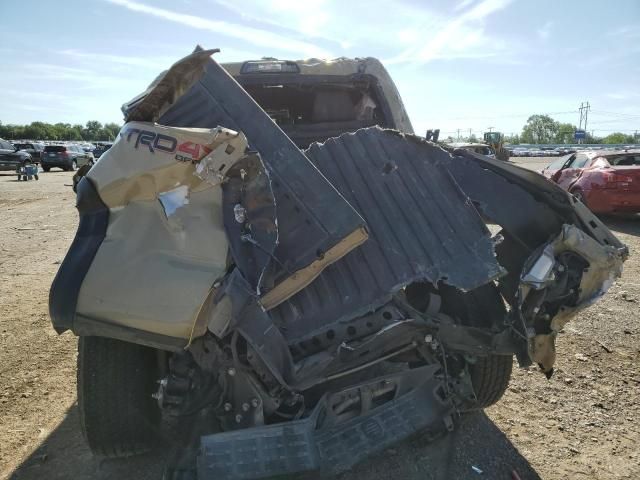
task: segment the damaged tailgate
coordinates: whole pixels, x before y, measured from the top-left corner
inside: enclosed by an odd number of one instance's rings
[[[211,51],[197,51],[190,57],[199,59],[193,67],[201,75],[189,75],[177,64],[160,78],[155,87],[122,108],[128,120],[157,121],[161,124],[180,127],[196,127],[213,128],[219,125],[242,132],[247,136],[250,148],[259,153],[271,183],[277,191],[276,205],[278,212],[278,240],[276,244],[261,245],[257,248],[271,252],[278,261],[261,277],[262,285],[255,285],[266,308],[271,308],[306,286],[328,265],[367,240],[367,232],[364,220],[265,112],[219,64],[209,57]]]

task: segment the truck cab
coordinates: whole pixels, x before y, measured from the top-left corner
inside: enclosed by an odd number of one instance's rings
[[[312,142],[321,142],[344,133],[376,125],[413,134],[413,129],[397,89],[390,76],[379,60],[368,57],[354,59],[340,58],[329,60],[310,59],[293,61],[270,58],[233,63],[221,64],[225,69],[270,116],[298,147],[307,148]]]

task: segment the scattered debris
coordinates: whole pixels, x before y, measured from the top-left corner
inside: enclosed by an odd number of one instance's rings
[[[583,362],[587,362],[589,359],[585,354],[581,353],[576,353],[574,356],[577,360]]]
[[[483,470],[478,467],[474,465],[471,466],[471,467],[474,472],[481,475],[482,473],[483,475]]]
[[[595,341],[608,353],[612,353],[613,350],[606,345],[602,342],[598,340]]]

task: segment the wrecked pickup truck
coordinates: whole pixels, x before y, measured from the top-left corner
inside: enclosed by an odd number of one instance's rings
[[[141,95],[123,107],[126,122],[115,143],[78,184],[79,229],[50,290],[50,314],[55,330],[79,335],[78,400],[83,432],[92,452],[108,457],[141,453],[158,442],[161,413],[177,416],[187,432],[168,463],[165,478],[249,479],[316,470],[335,474],[419,431],[452,430],[459,412],[487,407],[499,400],[508,385],[514,355],[521,367],[537,364],[547,377],[553,373],[556,335],[575,314],[601,297],[620,274],[628,251],[580,202],[538,174],[467,151],[451,151],[411,134],[373,125],[299,149],[264,109],[205,51],[199,50],[173,65]]]

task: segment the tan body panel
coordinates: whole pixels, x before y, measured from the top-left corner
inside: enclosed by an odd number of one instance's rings
[[[106,236],[96,255],[80,289],[76,313],[95,319],[172,337],[189,338],[197,315],[214,282],[225,274],[228,245],[222,218],[222,194],[220,186],[203,180],[195,174],[195,164],[184,160],[184,152],[178,151],[180,145],[186,145],[186,150],[202,152],[225,156],[222,162],[227,170],[244,152],[247,143],[242,135],[225,129],[186,129],[165,127],[144,122],[131,122],[124,127],[115,144],[100,160],[87,175],[111,211]],[[138,142],[139,131],[147,132],[146,139],[158,134],[177,140],[176,152],[163,151]],[[161,145],[168,149],[174,142],[163,137]],[[176,192],[169,203],[163,192]]]

